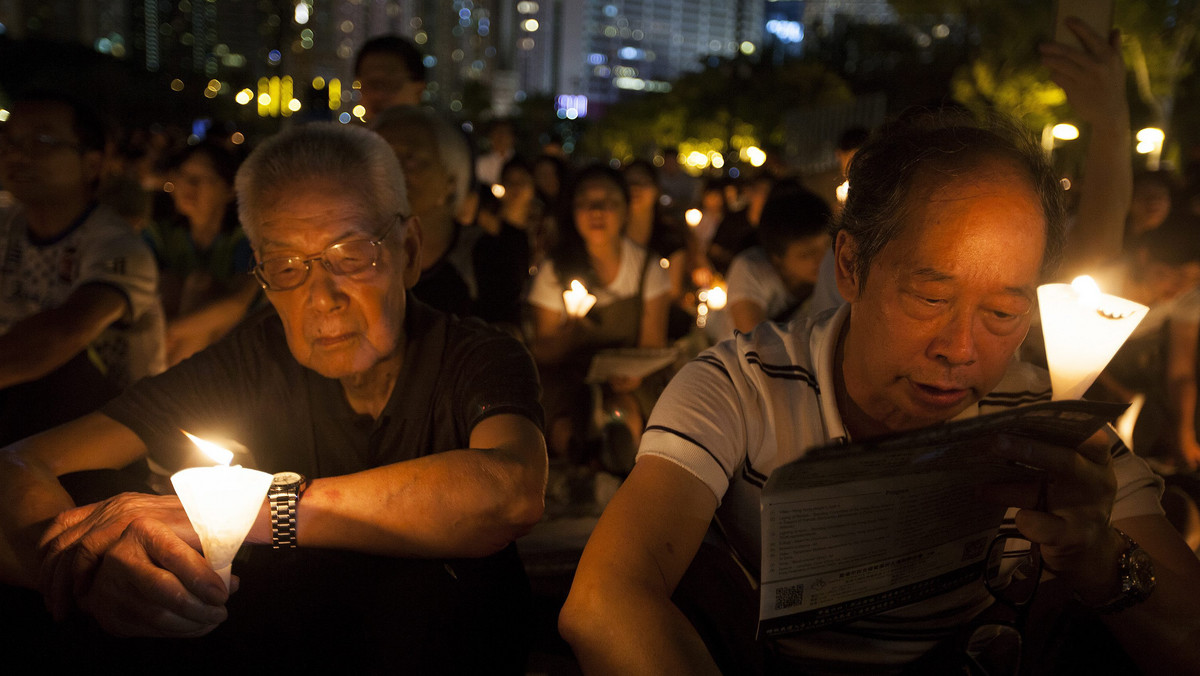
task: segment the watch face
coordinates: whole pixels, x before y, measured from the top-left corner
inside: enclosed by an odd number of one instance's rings
[[[295,472],[281,472],[273,475],[273,485],[279,486],[299,484],[303,481],[303,477],[299,474]]]

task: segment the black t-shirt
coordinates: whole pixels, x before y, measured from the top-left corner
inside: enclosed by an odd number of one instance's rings
[[[339,383],[300,365],[289,351],[280,319],[270,306],[245,322],[226,339],[160,375],[140,381],[102,409],[104,413],[133,430],[148,446],[151,458],[170,470],[209,462],[202,459],[180,429],[209,440],[229,440],[245,445],[253,459],[241,464],[268,472],[297,471],[310,478],[337,476],[452,449],[467,447],[471,429],[487,416],[514,412],[542,425],[537,374],[527,350],[515,340],[474,320],[456,320],[415,300],[409,294],[405,324],[407,341],[403,369],[386,408],[377,420],[352,411]]]
[[[409,295],[405,328],[407,340],[403,371],[383,414],[376,420],[350,410],[339,383],[299,365],[288,350],[280,320],[271,307],[248,319],[226,339],[158,376],[140,381],[101,410],[134,431],[149,446],[151,457],[170,470],[201,463],[180,429],[210,440],[232,440],[245,445],[253,458],[238,458],[239,463],[269,472],[296,470],[311,478],[335,476],[467,446],[471,429],[488,416],[513,412],[542,426],[537,375],[529,354],[517,341],[474,320],[458,320],[427,307]],[[305,657],[306,666],[347,669],[351,672],[468,673],[479,671],[521,673],[530,634],[530,590],[514,546],[480,560],[397,558],[303,547],[278,551],[264,546],[244,546],[233,565],[242,587],[228,602],[229,619],[205,639],[169,643],[197,668],[230,664],[207,661],[215,658],[266,667],[279,658],[271,644]]]

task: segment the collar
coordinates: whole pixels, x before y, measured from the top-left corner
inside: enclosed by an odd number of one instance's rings
[[[850,314],[850,303],[844,303],[834,311],[828,311],[813,327],[809,342],[810,362],[815,370],[819,390],[818,398],[823,424],[830,442],[849,443],[849,437],[838,409],[835,388],[835,358],[839,334]]]

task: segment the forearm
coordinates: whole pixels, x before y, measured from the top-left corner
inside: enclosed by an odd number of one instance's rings
[[[222,336],[240,321],[258,292],[257,283],[251,282],[232,292],[214,300],[187,314],[173,320],[168,330],[172,332],[185,331],[193,334],[206,336],[210,342]]]
[[[59,514],[75,506],[70,497],[50,470],[39,463],[27,461],[11,447],[0,454],[0,494],[7,497],[0,502],[0,527],[4,542],[4,556],[0,558],[0,582],[32,588],[36,586],[40,562],[39,545],[42,534],[50,521]]]
[[[1074,226],[1069,237],[1063,269],[1071,274],[1082,273],[1119,255],[1122,249],[1125,220],[1132,200],[1132,165],[1129,159],[1131,133],[1127,115],[1093,125],[1083,166],[1084,172]]]
[[[539,435],[537,448],[523,451],[465,449],[448,451],[343,476],[314,480],[302,497],[299,505],[297,541],[303,546],[353,550],[391,556],[420,557],[476,557],[495,553],[529,530],[542,516],[546,475],[545,451]],[[269,521],[265,508],[250,535],[253,542],[270,543]]]
[[[660,592],[646,593],[624,590],[620,593],[572,588],[572,599],[587,604],[587,615],[569,616],[565,607],[559,630],[571,646],[586,674],[716,674],[720,673],[699,635],[683,613]]]
[[[0,389],[36,380],[45,376],[66,363],[87,346],[92,337],[87,334],[57,331],[46,325],[35,315],[13,326],[10,331],[0,336]]]

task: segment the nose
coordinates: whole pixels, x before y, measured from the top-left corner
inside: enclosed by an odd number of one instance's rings
[[[950,366],[959,366],[973,364],[977,358],[977,350],[974,332],[975,328],[972,313],[956,310],[949,314],[929,346],[929,357]]]
[[[307,281],[308,296],[307,301],[308,306],[314,309],[325,312],[336,311],[344,307],[347,298],[341,287],[342,278],[332,272],[328,263],[323,259],[319,259],[310,263],[309,279]]]

